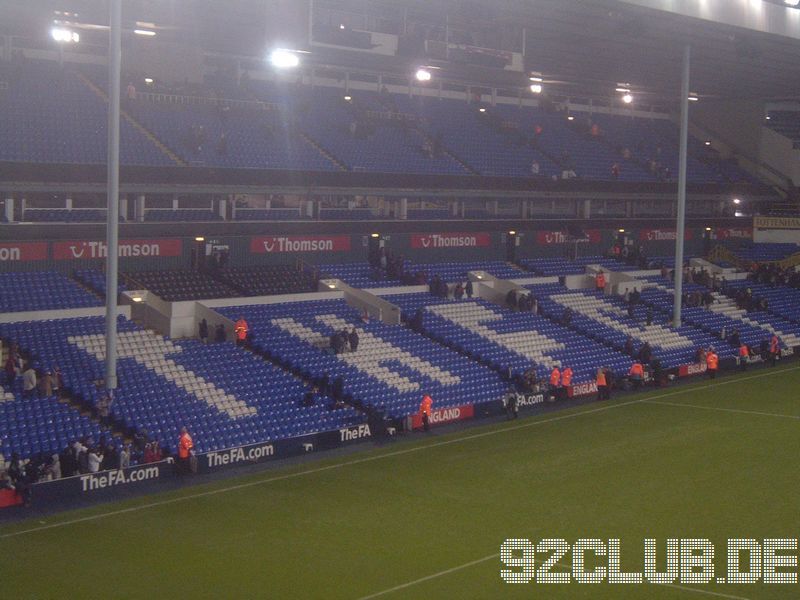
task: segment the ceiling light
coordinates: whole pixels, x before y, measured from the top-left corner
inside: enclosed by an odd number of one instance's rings
[[[429,70],[420,68],[416,72],[415,76],[418,81],[425,82],[430,81],[432,76]]]
[[[533,82],[537,82],[539,83],[543,82],[543,78],[541,77],[536,76],[533,76],[529,77],[529,80]]]
[[[135,296],[131,297],[131,299],[132,301],[138,303],[142,302],[143,298],[139,296]]]
[[[479,110],[479,112],[484,113],[486,112],[486,108],[484,107],[480,107]]]
[[[196,242],[201,242],[205,241],[205,238],[202,236],[199,236],[195,237],[195,239]]]
[[[709,140],[707,140],[704,142],[705,146],[711,146],[712,142]]]
[[[734,197],[733,202],[736,205],[740,205],[741,203],[741,199],[737,198],[735,198]]]
[[[771,120],[771,116],[770,115],[766,115],[765,119],[767,120]]]
[[[627,94],[623,95],[622,100],[625,104],[629,104],[633,102],[633,96],[629,93],[625,93]]]
[[[277,68],[293,68],[298,66],[300,61],[299,57],[293,51],[282,49],[275,49],[270,55],[269,60],[272,65]]]
[[[353,98],[349,95],[345,95],[344,98],[345,101],[350,102],[352,99]]]
[[[712,229],[711,227],[705,227],[705,231],[709,232],[713,230]]]
[[[378,233],[372,233],[371,236],[373,238],[379,238],[380,236],[380,234]]]
[[[152,78],[148,77],[147,76],[144,80],[145,83],[149,85],[149,84],[153,84],[154,80]]]
[[[567,115],[567,120],[572,121],[574,120],[574,116],[570,115],[568,117]]]
[[[621,228],[622,229],[618,229],[618,233],[625,233],[626,230]]]
[[[515,230],[511,230],[507,233],[511,236],[515,236],[516,235],[516,231]]]
[[[625,93],[629,93],[630,91],[630,89],[626,87],[618,87],[614,89],[616,92]]]
[[[139,29],[134,29],[134,33],[137,35],[147,37],[154,37],[156,34],[156,32],[151,30]]]
[[[535,83],[529,86],[532,93],[537,94],[538,94],[542,93],[543,87],[541,84],[535,84]]]

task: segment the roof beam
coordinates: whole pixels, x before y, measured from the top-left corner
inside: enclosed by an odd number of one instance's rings
[[[667,12],[774,35],[800,40],[800,11],[783,5],[767,3],[762,0],[752,0],[745,2],[735,2],[727,0],[619,0],[624,3]]]

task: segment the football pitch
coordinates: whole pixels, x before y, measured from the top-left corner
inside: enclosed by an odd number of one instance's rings
[[[665,571],[667,539],[704,538],[714,543],[717,575],[726,573],[726,545],[728,538],[800,538],[800,367],[791,365],[633,395],[515,421],[489,424],[451,433],[413,434],[403,441],[378,447],[364,445],[359,452],[112,504],[1,526],[0,535],[0,594],[7,598],[622,598],[799,598],[800,585],[665,584],[540,584],[507,584],[501,577],[500,547],[508,538],[576,540],[586,538],[621,541],[621,571],[643,571],[643,540],[657,539],[659,571]],[[551,572],[571,572],[571,552]],[[587,553],[587,570],[608,562]],[[549,555],[543,553],[535,555],[540,567]]]

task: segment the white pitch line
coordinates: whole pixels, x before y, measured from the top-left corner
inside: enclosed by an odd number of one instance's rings
[[[417,452],[532,427],[586,415],[594,414],[613,409],[642,403],[649,399],[640,399],[616,404],[609,404],[596,408],[501,428],[399,450],[383,454],[373,455],[353,460],[248,482],[135,506],[54,523],[8,533],[0,534],[0,540],[28,534],[140,511],[185,501],[219,494],[323,472]],[[650,397],[650,400],[678,395],[774,375],[774,371],[714,383],[689,389],[679,389]],[[779,370],[782,372],[798,370],[800,366]]]
[[[428,581],[440,577],[450,574],[493,559],[499,559],[500,555],[499,552],[491,555],[465,563],[461,565],[445,570],[390,588],[359,598],[359,600],[370,600],[388,594]]]
[[[500,553],[496,553],[491,555],[478,559],[414,580],[377,592],[361,597],[357,600],[370,600],[402,590],[470,567],[494,559],[500,559]],[[688,592],[708,595],[716,597],[725,598],[729,600],[749,600],[748,598],[716,592],[700,588],[693,588],[678,584],[666,584],[660,583],[656,585],[673,588]],[[563,567],[571,567],[558,560],[557,564]],[[539,560],[535,560],[536,563],[542,563],[545,561]]]
[[[762,416],[771,417],[800,420],[800,416],[796,415],[789,415],[781,414],[730,408],[679,403],[658,401],[644,399],[642,403],[647,404],[677,407],[682,407],[707,410]]]

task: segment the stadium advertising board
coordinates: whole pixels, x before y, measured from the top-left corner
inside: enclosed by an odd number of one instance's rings
[[[473,418],[475,413],[474,405],[469,404],[456,407],[443,408],[432,410],[429,420],[431,426],[439,425]],[[412,428],[417,429],[423,427],[422,415],[418,413],[412,416]]]
[[[757,216],[753,217],[753,227],[757,229],[800,229],[800,218],[794,217]]]
[[[571,386],[567,389],[568,397],[576,397],[589,395],[597,393],[597,386],[595,382],[585,382],[587,383],[578,384]]]
[[[684,377],[702,374],[707,371],[707,365],[704,363],[692,363],[694,364],[680,365],[678,369],[678,373],[679,377]]]
[[[323,235],[306,235],[302,236],[266,236],[252,237],[250,241],[250,254],[272,254],[306,252],[343,252],[351,250],[351,237],[346,235],[331,236]]]
[[[150,484],[157,482],[173,472],[173,466],[170,460],[156,463],[144,464],[122,469],[111,470],[85,474],[36,484],[32,490],[32,499],[34,503],[60,502],[65,498],[84,497],[88,496],[100,498],[120,492],[139,487],[143,488]]]
[[[639,231],[639,241],[675,241],[677,238],[677,233],[675,229],[643,229]],[[693,239],[692,229],[686,229],[684,236],[685,241],[689,241]]]
[[[410,246],[414,249],[445,249],[452,248],[456,249],[465,248],[478,248],[491,246],[491,234],[483,232],[473,232],[471,233],[442,233],[420,234],[412,234],[410,240]]]
[[[572,243],[600,243],[602,239],[602,235],[599,229],[584,230],[586,236],[582,238],[573,236],[564,230],[554,231],[538,231],[536,237],[536,243],[539,245],[550,245]]]
[[[717,228],[715,231],[715,236],[717,240],[736,239],[752,239],[753,235],[753,227],[747,227],[745,228]]]
[[[17,243],[4,243],[0,244],[0,262],[23,262],[43,260],[47,259],[47,244],[44,242],[19,242]]]
[[[181,256],[183,248],[181,239],[174,238],[172,239],[151,239],[121,240],[118,246],[119,258],[139,258],[170,257]],[[108,250],[107,244],[102,241],[79,240],[75,241],[53,242],[53,260],[63,260],[106,259]]]

